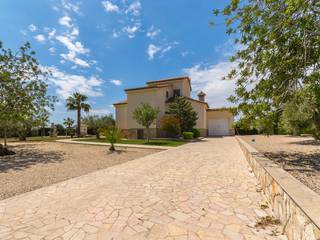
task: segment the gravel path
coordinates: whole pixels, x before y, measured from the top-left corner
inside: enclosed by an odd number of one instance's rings
[[[67,144],[51,142],[38,142],[36,143],[15,143],[9,144],[17,154],[12,156],[0,157],[0,180],[1,184],[0,193],[0,199],[4,199],[12,196],[56,183],[61,181],[79,176],[105,168],[145,156],[160,151],[148,149],[123,149],[114,153],[109,153],[106,146],[93,146],[74,144]]]
[[[292,175],[311,189],[320,194],[320,142],[310,137],[302,137],[282,136],[284,135],[267,137],[267,136],[256,135],[254,136],[240,136],[246,141],[269,158],[282,167]],[[253,143],[252,139],[256,139]]]

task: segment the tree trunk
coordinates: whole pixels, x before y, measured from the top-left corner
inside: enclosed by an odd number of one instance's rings
[[[6,149],[7,145],[7,129],[5,126],[4,131],[4,146]]]
[[[45,125],[43,124],[42,126],[41,137],[44,137],[45,135]]]
[[[315,113],[314,116],[314,118],[313,118],[315,130],[314,131],[314,137],[319,140],[320,138],[320,113]]]
[[[115,148],[113,143],[111,143],[111,145],[109,149],[109,151],[115,151]]]
[[[81,110],[80,106],[77,110],[77,137],[80,137],[81,123]]]
[[[149,127],[146,128],[147,132],[147,140],[148,144],[149,142],[150,136],[149,138],[150,134]]]

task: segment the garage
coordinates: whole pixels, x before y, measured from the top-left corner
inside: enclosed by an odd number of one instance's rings
[[[217,118],[215,119],[208,119],[208,132],[209,136],[221,136],[230,135],[229,130],[230,121],[229,118]]]

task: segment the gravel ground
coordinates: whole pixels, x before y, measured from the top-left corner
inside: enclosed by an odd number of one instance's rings
[[[51,142],[38,142],[36,143],[11,143],[10,147],[18,154],[10,156],[0,157],[0,180],[1,184],[0,193],[0,199],[4,199],[12,196],[33,190],[88,173],[139,158],[160,151],[149,149],[120,149],[114,153],[109,153],[107,146],[92,146],[76,144],[67,144]]]
[[[315,140],[311,137],[304,137],[282,136],[284,135],[267,137],[267,136],[256,135],[254,136],[241,136],[244,140],[253,146],[259,151],[279,165],[311,189],[320,194],[320,142]],[[256,139],[253,143],[252,139]]]

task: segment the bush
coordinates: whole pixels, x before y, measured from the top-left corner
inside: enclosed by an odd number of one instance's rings
[[[200,130],[198,129],[194,129],[192,130],[193,134],[193,138],[195,138],[195,139],[200,137]]]
[[[183,132],[183,134],[182,134],[184,139],[188,140],[193,139],[193,135],[194,137],[193,132]]]
[[[166,115],[162,117],[160,122],[161,128],[161,129],[167,133],[169,137],[175,137],[179,135],[180,133],[180,123],[179,119],[174,116]]]

